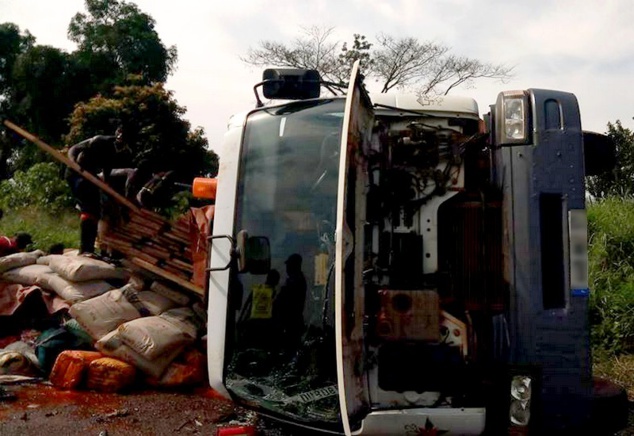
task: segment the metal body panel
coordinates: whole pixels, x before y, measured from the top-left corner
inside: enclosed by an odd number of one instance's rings
[[[418,408],[413,409],[382,411],[376,411],[369,414],[364,420],[360,431],[353,434],[358,435],[423,435],[427,434],[434,435],[438,434],[449,435],[479,435],[483,433],[485,428],[486,412],[484,408],[445,409],[441,408]]]
[[[365,214],[365,201],[368,176],[364,164],[364,148],[369,144],[373,119],[373,114],[364,91],[361,87],[359,75],[359,64],[357,60],[353,68],[346,103],[342,135],[337,202],[336,253],[335,280],[335,323],[337,372],[341,413],[345,434],[351,434],[350,418],[362,412],[369,404],[367,381],[363,370],[364,342],[363,316],[365,303],[362,279],[363,263],[363,225]],[[353,295],[352,301],[346,297],[351,291]],[[346,265],[352,254],[351,264]]]
[[[448,95],[431,97],[421,96],[414,94],[381,94],[371,94],[372,102],[377,105],[383,105],[405,110],[406,111],[419,111],[446,117],[457,117],[461,116],[474,119],[479,119],[479,112],[477,103],[474,99],[466,97]],[[397,115],[393,109],[384,109],[377,107],[376,111],[378,116],[387,114],[393,116]]]
[[[511,364],[531,365],[542,370],[542,420],[548,427],[559,428],[582,425],[588,417],[591,391],[591,378],[587,298],[579,296],[570,289],[568,255],[568,231],[567,218],[569,210],[584,209],[583,141],[577,101],[573,94],[533,89],[529,93],[533,119],[532,144],[504,147],[498,151],[497,161],[502,164],[501,185],[504,194],[505,234],[508,252],[506,269],[511,286],[510,324],[512,341]],[[541,261],[546,252],[555,248],[563,250],[564,297],[560,307],[545,308],[544,283],[552,278],[544,275]],[[561,195],[562,241],[542,240],[543,223],[540,219],[544,205],[539,201],[542,195]],[[555,117],[548,113],[553,106],[559,115]]]
[[[230,398],[224,384],[225,333],[227,321],[229,270],[213,272],[209,279],[207,340],[208,358],[208,373],[211,387],[228,398]],[[236,190],[242,132],[244,117],[241,117],[242,123],[237,123],[225,134],[218,175],[218,182],[213,231],[213,236],[226,235],[232,235],[236,200]],[[214,268],[221,268],[231,260],[231,242],[227,239],[214,239],[211,245],[209,267]]]

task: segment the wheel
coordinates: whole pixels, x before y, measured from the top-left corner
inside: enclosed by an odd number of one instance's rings
[[[624,388],[606,379],[596,377],[593,380],[593,390],[592,413],[591,422],[593,430],[593,434],[601,435],[602,434],[608,435],[613,433],[626,427],[628,423],[629,405],[627,394]]]

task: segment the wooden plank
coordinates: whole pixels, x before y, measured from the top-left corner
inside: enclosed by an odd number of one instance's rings
[[[168,272],[145,261],[136,257],[132,259],[133,263],[157,275],[175,283],[184,288],[190,291],[195,293],[200,296],[204,297],[204,289],[188,281],[184,280],[176,275]]]
[[[118,202],[124,205],[130,209],[137,212],[141,209],[136,205],[120,194],[100,179],[89,172],[84,170],[76,163],[63,154],[35,136],[9,121],[5,120],[3,124],[26,139],[34,143],[41,149],[56,159],[72,169],[112,197]]]

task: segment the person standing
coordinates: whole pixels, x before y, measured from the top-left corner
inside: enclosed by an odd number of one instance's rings
[[[301,339],[305,329],[304,314],[304,308],[307,290],[307,283],[304,275],[302,271],[302,258],[300,254],[294,253],[289,256],[285,262],[287,276],[284,284],[275,298],[273,302],[273,315],[283,347],[290,351],[297,350],[301,342]]]
[[[96,176],[101,172],[104,183],[109,183],[113,168],[126,167],[123,163],[130,160],[129,149],[125,143],[123,129],[118,127],[114,136],[98,135],[80,142],[72,146],[68,152],[69,159],[76,163],[84,170]],[[101,196],[99,188],[71,168],[66,169],[66,179],[77,202],[80,212],[80,253],[94,253],[95,242],[97,235],[99,218],[101,218]]]

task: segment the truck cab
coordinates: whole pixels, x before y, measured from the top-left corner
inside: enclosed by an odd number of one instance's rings
[[[449,96],[430,98],[414,95],[368,95],[356,64],[345,92],[319,96],[319,73],[296,70],[267,70],[260,85],[271,102],[232,119],[222,147],[210,249],[208,299],[208,350],[210,383],[214,389],[242,405],[295,425],[336,434],[527,434],[533,428],[553,430],[580,429],[587,425],[591,412],[592,384],[588,323],[587,242],[584,177],[584,139],[576,96],[565,92],[535,89],[500,93],[484,120],[474,99]]]

